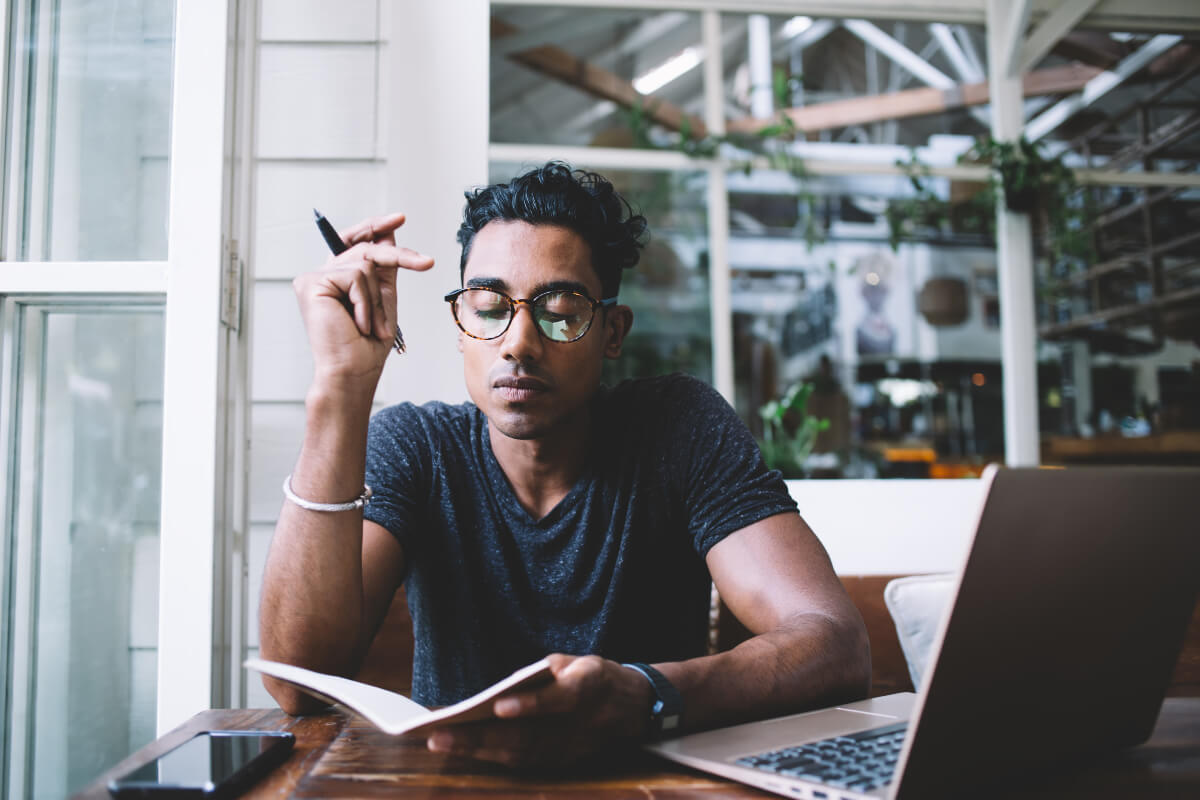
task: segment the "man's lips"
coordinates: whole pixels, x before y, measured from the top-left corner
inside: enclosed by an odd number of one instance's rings
[[[546,382],[534,377],[524,376],[503,376],[494,380],[492,385],[494,390],[502,397],[511,401],[529,400],[549,391],[550,387]]]

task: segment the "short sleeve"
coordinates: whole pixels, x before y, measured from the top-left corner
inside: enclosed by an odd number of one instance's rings
[[[366,484],[372,488],[373,496],[364,510],[364,518],[382,526],[395,536],[405,551],[412,552],[416,531],[421,530],[432,465],[429,424],[419,408],[409,402],[383,409],[374,415],[369,423],[365,472]]]
[[[775,514],[798,511],[779,471],[767,468],[758,445],[748,429],[723,397],[710,386],[695,379],[679,375],[667,392],[668,425],[678,445],[677,451],[681,456],[674,472],[690,517],[688,528],[697,552],[702,555],[727,535]]]

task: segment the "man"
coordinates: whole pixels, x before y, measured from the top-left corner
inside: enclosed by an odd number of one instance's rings
[[[374,219],[342,234],[350,249],[294,283],[315,359],[305,435],[268,557],[260,614],[262,656],[322,671],[354,675],[400,583],[405,582],[415,630],[414,698],[429,705],[455,702],[549,652],[555,680],[543,688],[495,701],[493,721],[435,731],[429,747],[515,765],[563,763],[623,743],[863,697],[869,683],[869,652],[863,622],[841,587],[819,542],[801,519],[777,473],[767,471],[751,436],[713,389],[684,375],[627,382],[609,389],[599,385],[602,360],[619,356],[633,313],[616,301],[622,269],[636,265],[646,224],[602,177],[552,164],[470,194],[459,233],[461,289],[446,296],[457,323],[470,404],[395,405],[369,420],[371,401],[394,335],[397,270],[428,270],[433,261],[394,243],[402,215]],[[705,657],[709,575],[730,609],[756,636],[729,652]],[[318,702],[267,677],[267,687],[289,714],[315,710]],[[351,499],[366,494],[365,483],[374,491],[363,514]]]

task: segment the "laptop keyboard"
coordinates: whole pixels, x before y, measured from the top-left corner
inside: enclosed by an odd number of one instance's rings
[[[755,768],[803,780],[822,783],[834,787],[866,792],[891,782],[907,727],[907,721],[887,726],[801,745],[743,757],[734,762],[740,766]]]

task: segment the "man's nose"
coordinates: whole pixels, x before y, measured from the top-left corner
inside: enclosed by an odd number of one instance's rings
[[[522,303],[516,305],[511,323],[502,338],[501,347],[503,356],[521,362],[537,359],[541,354],[543,344],[531,306]]]

